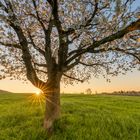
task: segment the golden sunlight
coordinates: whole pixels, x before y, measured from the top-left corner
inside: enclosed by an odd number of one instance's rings
[[[34,94],[39,95],[41,94],[41,91],[38,91]]]
[[[32,94],[32,95],[28,97],[29,101],[33,102],[31,103],[33,104],[37,104],[41,105],[44,101],[45,103],[45,97],[44,93],[40,90],[38,90],[33,93],[35,94]]]

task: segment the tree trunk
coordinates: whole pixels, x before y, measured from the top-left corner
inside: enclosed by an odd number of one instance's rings
[[[46,97],[46,104],[45,113],[44,124],[44,128],[47,129],[48,133],[50,131],[52,131],[53,127],[53,125],[54,121],[60,117],[60,77],[56,76],[53,76],[53,78],[50,78],[48,81],[47,85],[47,89],[45,93]]]

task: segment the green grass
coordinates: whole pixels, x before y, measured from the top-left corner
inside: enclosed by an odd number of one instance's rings
[[[140,140],[140,97],[122,96],[100,96],[94,95],[96,96],[90,95],[62,95],[61,100],[61,113],[62,111],[61,119],[56,122],[54,128],[54,133],[49,140]],[[44,105],[41,106],[33,104],[28,100],[29,94],[0,94],[0,140],[48,140],[46,133],[42,127],[43,123]]]

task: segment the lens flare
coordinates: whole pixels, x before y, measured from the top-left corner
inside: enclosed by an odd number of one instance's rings
[[[37,104],[42,105],[43,102],[44,104],[45,100],[45,96],[43,92],[41,91],[36,91],[35,93],[28,97],[29,101],[31,101],[32,104]]]

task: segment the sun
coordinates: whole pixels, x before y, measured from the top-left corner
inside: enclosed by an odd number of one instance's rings
[[[39,91],[38,91],[34,94],[39,95],[42,93]]]
[[[32,95],[28,97],[28,100],[33,104],[39,105],[42,106],[42,103],[45,103],[45,97],[44,93],[40,90],[36,90]]]
[[[34,95],[41,96],[43,92],[41,90],[37,90],[34,92],[36,94]]]

